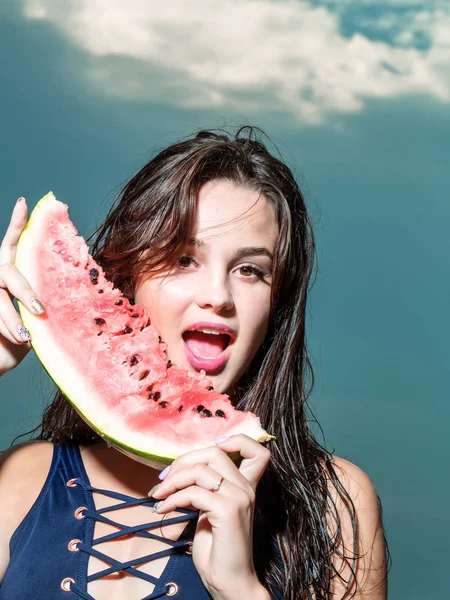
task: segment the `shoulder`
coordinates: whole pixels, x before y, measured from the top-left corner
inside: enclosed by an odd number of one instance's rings
[[[9,543],[12,535],[26,515],[39,495],[47,477],[53,456],[53,443],[44,441],[33,441],[17,445],[3,452],[0,456],[0,561],[0,582],[9,563]]]
[[[354,569],[356,577],[351,584],[352,591],[356,593],[355,600],[370,598],[374,600],[383,600],[386,596],[386,573],[387,567],[386,546],[381,514],[381,504],[375,487],[368,474],[355,464],[345,459],[333,456],[331,462],[338,481],[330,480],[330,494],[334,502],[335,510],[339,519],[339,530],[336,526],[336,521],[332,513],[329,520],[330,535],[340,537],[334,561],[335,567],[341,575],[347,573],[347,581],[350,574],[349,565],[341,558],[340,553],[354,558]],[[341,593],[346,589],[346,583],[336,577],[333,581],[333,591]]]
[[[378,496],[375,487],[368,474],[363,471],[359,466],[341,457],[333,456],[331,462],[334,468],[340,484],[347,490],[356,508],[373,508],[378,507]]]
[[[2,528],[3,531],[14,529],[24,517],[41,491],[49,471],[53,455],[53,443],[45,441],[29,441],[15,446],[3,452],[0,457],[0,522],[4,525],[8,524],[6,528]]]

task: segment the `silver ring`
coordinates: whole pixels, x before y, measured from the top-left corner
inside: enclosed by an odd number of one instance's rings
[[[224,479],[223,477],[222,477],[219,482],[213,485],[211,489],[212,492],[218,492]]]

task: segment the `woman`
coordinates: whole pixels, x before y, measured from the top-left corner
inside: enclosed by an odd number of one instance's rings
[[[303,197],[288,167],[269,153],[250,128],[241,128],[234,138],[206,131],[163,150],[130,180],[98,233],[92,252],[114,284],[136,302],[142,303],[167,344],[169,359],[194,373],[204,369],[218,391],[228,393],[237,408],[258,413],[264,428],[278,438],[268,449],[243,435],[217,440],[213,447],[186,453],[160,474],[107,447],[81,420],[59,392],[44,415],[38,440],[10,449],[3,458],[0,482],[3,509],[1,513],[0,600],[19,597],[60,598],[65,590],[74,597],[102,599],[162,597],[232,599],[368,598],[380,600],[386,597],[386,551],[377,494],[367,475],[350,462],[330,455],[318,444],[308,426],[305,404],[312,386],[312,372],[305,341],[305,309],[314,256],[313,235]],[[0,251],[0,293],[1,373],[15,367],[29,350],[29,337],[9,298],[17,297],[29,309],[40,314],[45,308],[13,264],[15,248],[27,214],[24,199],[19,199]],[[46,584],[42,591],[19,578],[25,569]],[[188,549],[176,567],[163,548],[180,555],[180,545]],[[231,342],[224,352],[218,334],[227,326]],[[243,458],[238,469],[226,455],[238,450]],[[58,536],[63,530],[73,537],[67,550]],[[74,493],[87,503],[73,513]],[[159,527],[159,535],[146,533]]]

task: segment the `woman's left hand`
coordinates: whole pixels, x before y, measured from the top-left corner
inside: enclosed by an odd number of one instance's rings
[[[239,598],[249,598],[268,597],[257,578],[254,566],[252,549],[255,496],[257,485],[269,462],[271,452],[248,436],[240,434],[232,436],[215,446],[189,452],[174,461],[163,481],[152,492],[152,497],[163,500],[156,509],[157,514],[166,514],[180,507],[193,507],[200,511],[192,549],[194,563],[205,586],[214,600],[225,600]],[[243,460],[238,468],[226,453],[239,452]]]

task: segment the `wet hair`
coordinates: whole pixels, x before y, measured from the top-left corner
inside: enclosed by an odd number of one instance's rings
[[[262,583],[272,590],[279,589],[286,600],[330,598],[330,582],[333,577],[344,578],[342,570],[335,567],[338,561],[347,565],[345,583],[351,596],[358,589],[355,574],[358,542],[357,520],[352,500],[336,473],[331,456],[317,441],[310,427],[307,401],[313,386],[314,378],[306,343],[305,326],[307,299],[316,262],[314,237],[304,198],[290,169],[281,159],[268,151],[263,133],[255,128],[243,127],[232,136],[223,131],[204,131],[167,147],[140,169],[124,187],[103,224],[97,231],[92,253],[113,283],[131,298],[136,278],[146,273],[161,271],[181,255],[192,234],[199,191],[205,182],[222,180],[257,191],[271,203],[275,211],[279,232],[274,255],[271,313],[267,334],[261,347],[236,386],[237,409],[254,411],[260,418],[264,429],[277,437],[271,445],[271,459],[257,490],[254,532],[254,558],[256,571]],[[40,428],[39,438],[61,443],[71,440],[79,443],[88,444],[101,440],[81,419],[59,391],[46,410]],[[344,547],[341,524],[342,516],[337,507],[337,500],[344,510],[353,530],[353,547]]]

